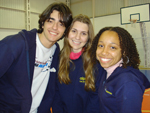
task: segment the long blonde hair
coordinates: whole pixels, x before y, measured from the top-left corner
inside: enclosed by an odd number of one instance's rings
[[[84,50],[82,54],[83,64],[83,66],[85,74],[85,90],[91,90],[95,91],[95,81],[94,74],[91,63],[92,63],[90,59],[90,52],[89,50],[92,44],[92,43],[94,36],[94,32],[92,24],[88,16],[80,14],[80,15],[75,16],[68,30],[65,38],[64,39],[64,46],[60,54],[60,59],[58,75],[59,81],[61,83],[69,84],[71,81],[69,77],[70,67],[70,62],[73,63],[70,59],[69,57],[71,52],[71,46],[70,46],[67,38],[70,31],[76,21],[84,23],[88,25],[88,40],[85,46],[84,45]]]

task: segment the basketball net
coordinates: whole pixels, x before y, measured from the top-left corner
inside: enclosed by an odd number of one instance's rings
[[[137,21],[137,19],[131,19],[129,20],[131,24],[132,25],[130,26],[135,28],[136,26],[136,24],[135,24]]]

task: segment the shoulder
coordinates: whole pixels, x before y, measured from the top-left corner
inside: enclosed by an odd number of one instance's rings
[[[118,80],[118,83],[120,80],[120,83],[123,83],[121,84],[132,81],[136,81],[138,79],[137,74],[141,73],[139,72],[135,74],[136,73],[132,73],[135,71],[134,68],[130,69],[127,68],[129,67],[125,68],[119,67],[121,68],[117,68],[113,74],[112,72],[112,75],[110,76],[112,76]]]
[[[0,41],[0,45],[3,45],[3,48],[6,48],[13,52],[18,51],[19,52],[20,50],[20,53],[23,48],[25,44],[24,45],[24,40],[23,36],[19,33],[18,34],[12,35],[10,35],[6,37]]]
[[[19,32],[18,34],[12,35],[10,35],[6,37],[0,41],[1,43],[10,44],[17,44],[17,43],[22,41],[23,39],[21,34]]]
[[[3,48],[6,48],[10,50],[14,55],[17,54],[19,54],[24,51],[22,50],[27,48],[25,47],[29,47],[27,46],[29,45],[33,46],[33,43],[35,43],[36,32],[36,29],[29,31],[23,30],[18,33],[19,34],[11,35],[6,37],[2,40],[0,41],[0,45],[3,45]],[[31,36],[35,36],[34,39],[33,38],[33,37]],[[33,40],[35,41],[33,41],[31,42],[31,40]],[[31,37],[32,37],[32,39],[30,39]]]
[[[101,67],[100,63],[97,63],[94,67],[94,73],[95,77],[98,76],[100,77],[104,74],[106,74],[106,72],[102,66]]]
[[[135,69],[131,67],[126,67],[128,68],[126,68],[121,69],[120,67],[120,73],[118,73],[118,76],[116,72],[116,76],[112,76],[114,77],[114,84],[118,85],[116,86],[118,87],[125,86],[131,84],[136,84],[140,86],[143,91],[145,86],[144,85],[144,79],[146,79],[142,77],[145,76],[137,69]]]
[[[13,44],[17,45],[24,42],[24,40],[28,39],[29,38],[34,36],[35,38],[36,36],[36,31],[38,30],[34,29],[30,31],[23,30],[16,34],[12,35],[10,35],[6,37],[2,40],[0,41],[7,44]]]
[[[144,75],[141,71],[140,73],[140,70],[132,68],[134,67],[130,67],[124,68],[120,67],[119,69],[118,67],[118,71],[120,68],[120,72],[118,73],[119,77],[118,75],[119,79],[123,80],[122,79],[124,80],[124,82],[133,81],[142,80]]]
[[[55,45],[56,47],[54,55],[58,55],[60,52],[60,48],[58,43],[56,41]]]
[[[33,41],[35,44],[36,37],[37,29],[33,29],[29,31],[25,30],[23,30],[19,32],[22,36],[24,39],[25,40],[30,44],[32,45]]]

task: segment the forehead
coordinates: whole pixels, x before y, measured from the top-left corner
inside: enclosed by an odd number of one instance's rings
[[[110,43],[115,43],[119,45],[120,45],[120,43],[118,35],[116,32],[107,30],[108,31],[104,31],[99,38],[99,41]]]
[[[82,22],[76,21],[75,21],[72,26],[72,28],[77,29],[79,31],[83,31],[88,32],[88,25]]]
[[[50,19],[51,18],[57,19],[62,21],[63,20],[63,16],[59,11],[55,10],[54,9],[50,15]]]

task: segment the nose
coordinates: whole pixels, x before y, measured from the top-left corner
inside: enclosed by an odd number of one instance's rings
[[[105,46],[102,50],[102,54],[105,55],[109,54],[108,53],[108,50]]]
[[[58,27],[58,23],[55,22],[52,27],[55,31]]]
[[[80,38],[80,33],[77,33],[75,37],[78,41]]]

